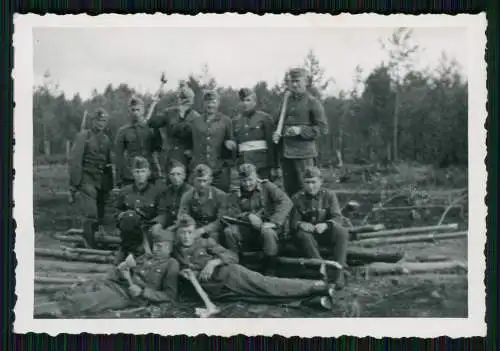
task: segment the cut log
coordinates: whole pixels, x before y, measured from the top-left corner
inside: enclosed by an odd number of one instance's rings
[[[38,271],[64,272],[79,273],[107,273],[113,268],[113,264],[94,263],[86,262],[70,261],[52,260],[37,258],[35,261],[35,270]]]
[[[377,232],[381,231],[385,229],[385,226],[382,224],[377,224],[373,225],[366,225],[357,227],[349,228],[349,232],[354,234],[365,233]]]
[[[52,284],[54,285],[47,284],[43,283],[45,284],[35,284],[34,288],[34,292],[40,294],[46,294],[58,292],[69,288],[73,285],[71,284]]]
[[[71,243],[82,243],[82,245],[84,241],[82,237],[78,236],[72,236],[64,234],[58,233],[54,235],[54,238],[61,241]]]
[[[54,235],[54,239],[55,238],[62,241],[69,242],[83,243],[83,238],[80,236],[83,234],[83,230],[73,228],[68,230],[65,234],[59,233]],[[122,241],[119,236],[114,236],[106,234],[100,234],[98,231],[95,235],[95,239],[97,243],[112,244],[118,244]]]
[[[395,250],[391,252],[391,251],[384,250],[382,251],[378,249],[356,248],[352,247],[347,250],[347,260],[358,261],[366,263],[377,262],[381,262],[394,263],[399,261],[405,257],[404,253],[400,251]]]
[[[37,277],[57,278],[90,280],[94,279],[103,278],[108,274],[106,273],[98,273],[78,272],[44,271],[38,271],[35,273]]]
[[[449,261],[450,259],[450,257],[449,256],[441,255],[421,255],[413,258],[411,261],[422,262],[438,262]]]
[[[439,272],[460,269],[467,270],[467,265],[458,261],[447,261],[445,262],[402,262],[394,264],[379,262],[373,263],[365,267],[365,273],[369,275],[404,274],[434,272]]]
[[[441,208],[446,208],[446,206],[444,205],[416,205],[412,206],[403,206],[383,207],[377,207],[372,209],[373,212],[388,211],[399,211],[416,210],[420,209]],[[450,207],[453,208],[463,208],[463,206],[458,205],[454,205]]]
[[[61,249],[64,250],[75,253],[83,254],[100,255],[110,256],[115,254],[115,252],[110,250],[91,249],[85,248],[74,248],[62,246]]]
[[[61,259],[69,261],[80,261],[100,263],[114,263],[114,258],[111,254],[110,256],[100,255],[81,254],[81,253],[72,252],[65,250],[59,250],[40,248],[35,248],[35,256],[44,257],[49,257]]]
[[[339,263],[335,261],[319,259],[309,258],[302,258],[282,257],[277,257],[277,261],[280,263],[287,264],[298,264],[308,266],[318,266],[323,265],[330,266],[334,267],[338,269],[342,269],[343,267]]]
[[[458,230],[458,223],[453,223],[449,224],[437,226],[426,226],[418,227],[400,228],[396,229],[379,231],[375,232],[363,233],[356,235],[357,239],[360,240],[371,238],[385,237],[403,235],[410,233],[418,233],[430,231],[451,230]]]
[[[69,285],[82,282],[89,280],[89,279],[70,278],[66,277],[45,277],[35,276],[34,280],[35,284],[69,284]]]
[[[366,239],[359,241],[360,245],[367,246],[387,245],[394,244],[412,243],[419,242],[433,242],[433,241],[467,237],[467,231],[463,231],[461,232],[446,233],[436,234],[424,234],[411,236],[401,237],[377,238]]]

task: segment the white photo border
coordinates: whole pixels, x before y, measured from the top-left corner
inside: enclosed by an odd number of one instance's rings
[[[444,335],[454,337],[486,336],[485,312],[486,308],[485,272],[486,266],[484,252],[486,240],[486,224],[487,208],[485,203],[487,176],[485,161],[486,153],[486,104],[487,100],[485,51],[487,22],[485,13],[474,15],[394,15],[362,14],[358,15],[342,14],[337,16],[318,14],[307,14],[296,16],[289,14],[259,16],[252,14],[202,14],[194,16],[156,14],[152,15],[139,14],[131,15],[106,14],[97,16],[81,15],[15,15],[13,40],[14,52],[14,136],[15,140],[14,155],[15,178],[13,191],[14,203],[13,214],[17,224],[15,247],[17,259],[15,292],[18,298],[15,308],[14,333],[47,333],[53,336],[63,333],[74,334],[82,333],[103,334],[125,333],[132,334],[186,335],[193,336],[200,334],[230,336],[239,334],[271,336],[277,334],[287,337],[295,336],[308,337],[337,337],[343,335],[362,337],[436,337]],[[34,244],[32,143],[33,139],[32,113],[33,71],[33,27],[88,27],[140,27],[144,26],[179,27],[461,27],[467,27],[468,67],[469,95],[468,99],[469,203],[468,268],[468,318],[283,318],[278,320],[270,318],[253,319],[243,318],[200,319],[190,318],[164,319],[33,319],[34,290]]]

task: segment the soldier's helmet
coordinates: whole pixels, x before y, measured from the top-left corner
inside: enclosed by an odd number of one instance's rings
[[[309,167],[304,170],[303,177],[304,179],[321,178],[321,173],[320,168],[312,166],[314,167]]]
[[[247,164],[242,164],[238,169],[238,174],[240,178],[247,178],[252,176],[256,174],[257,173],[256,168],[253,164],[245,163]]]
[[[210,167],[208,165],[204,164],[199,164],[194,170],[194,176],[199,178],[208,176],[212,176],[212,171]]]
[[[135,156],[133,160],[131,166],[132,169],[141,169],[150,168],[150,164],[148,160],[145,157],[141,156]]]

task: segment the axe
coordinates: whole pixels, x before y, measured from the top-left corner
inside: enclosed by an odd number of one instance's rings
[[[210,299],[208,295],[201,286],[196,277],[194,273],[191,269],[188,269],[184,277],[188,279],[191,283],[200,297],[201,297],[205,305],[205,308],[195,308],[195,314],[201,318],[207,318],[220,312],[220,310]]]
[[[85,129],[86,124],[87,120],[87,115],[88,113],[86,109],[84,112],[84,113],[80,128],[80,130],[82,133]]]
[[[290,90],[286,90],[284,97],[282,109],[281,109],[278,123],[277,127],[273,135],[273,140],[275,144],[278,144],[280,138],[282,134],[284,125],[284,121],[286,113],[287,106],[288,100],[291,94]]]

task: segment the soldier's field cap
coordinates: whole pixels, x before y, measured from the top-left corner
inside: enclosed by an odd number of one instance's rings
[[[203,164],[199,164],[194,170],[194,176],[197,177],[205,177],[210,176],[212,175],[212,171],[210,167],[207,165]]]
[[[98,108],[95,112],[93,118],[98,119],[105,119],[109,118],[109,115],[107,111],[103,108]]]
[[[294,67],[296,68],[291,68],[289,71],[289,75],[291,79],[294,79],[303,78],[307,76],[307,73],[305,69],[298,67]]]
[[[179,169],[183,171],[184,173],[186,172],[186,168],[182,163],[177,161],[173,161],[170,165],[169,169],[169,173],[173,171],[175,169]]]
[[[177,229],[181,228],[192,227],[190,226],[195,226],[196,224],[195,220],[190,216],[186,214],[183,214],[177,219],[176,226]]]
[[[253,164],[245,163],[247,164],[242,164],[238,169],[238,171],[239,177],[243,178],[247,178],[253,176],[255,173],[256,175],[256,168]]]
[[[129,101],[129,105],[132,107],[137,106],[144,106],[144,102],[139,96],[135,95],[131,97]]]
[[[204,101],[208,101],[219,100],[219,94],[214,90],[205,90],[203,93],[203,99]]]
[[[251,96],[255,95],[254,91],[248,88],[243,88],[239,90],[239,96],[240,100],[242,100],[250,96]]]
[[[132,162],[132,169],[142,169],[149,168],[150,166],[149,161],[145,158],[141,156],[135,156]]]
[[[317,167],[309,167],[304,170],[303,177],[305,179],[310,179],[314,178],[321,177],[321,172],[319,168]]]

